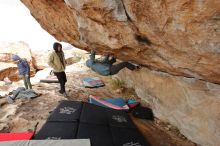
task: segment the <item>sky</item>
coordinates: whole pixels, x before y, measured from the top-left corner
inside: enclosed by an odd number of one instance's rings
[[[37,50],[41,49],[42,50],[47,49],[51,49],[53,44],[56,40],[55,38],[45,31],[31,15],[30,12],[20,0],[0,0],[0,43],[11,42],[23,41],[29,44],[30,48],[33,50]]]

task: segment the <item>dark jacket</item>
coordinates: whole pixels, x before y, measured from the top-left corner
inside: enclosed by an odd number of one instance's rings
[[[30,67],[28,63],[25,59],[21,59],[19,56],[15,55],[12,56],[13,61],[18,61],[17,66],[18,66],[19,74],[20,75],[30,75]]]
[[[91,58],[86,61],[86,65],[92,69],[94,71],[104,76],[106,76],[110,75],[110,69],[112,65],[115,61],[114,62],[110,61],[109,60],[109,56],[105,56],[103,60],[95,60],[95,53],[91,53],[90,57]]]

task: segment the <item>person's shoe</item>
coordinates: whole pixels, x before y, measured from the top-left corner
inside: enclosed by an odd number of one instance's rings
[[[7,100],[9,104],[11,104],[15,101],[9,96],[7,96]]]
[[[59,95],[63,95],[63,91],[62,93],[60,89],[59,92],[58,90]]]
[[[68,97],[67,93],[65,91],[63,94],[64,97]]]
[[[66,93],[67,92],[63,92],[63,94],[60,90],[59,93],[61,96],[68,97]]]
[[[117,61],[115,56],[112,57],[112,62],[116,62]]]
[[[135,69],[139,70],[140,68],[141,70],[141,66],[137,65],[136,67],[135,65]]]

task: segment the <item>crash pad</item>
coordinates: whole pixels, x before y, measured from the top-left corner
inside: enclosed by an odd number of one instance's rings
[[[111,126],[110,129],[112,134],[114,146],[150,146],[143,136],[140,133],[137,129],[122,128],[116,127]]]
[[[22,133],[0,133],[0,141],[4,141],[19,140],[28,140],[32,138],[34,134],[32,131],[32,133],[30,132],[24,132]]]
[[[36,135],[34,138],[35,139],[41,139],[39,140],[48,139],[52,139],[56,140],[63,139],[74,139],[76,136],[77,129],[78,127],[78,123],[74,122],[46,122],[40,130]]]
[[[91,88],[96,88],[105,86],[104,82],[98,77],[87,77],[83,78],[83,82],[82,80],[84,87]]]
[[[124,128],[135,128],[135,127],[132,121],[128,115],[125,111],[114,110],[110,109],[111,110],[105,110],[107,111],[108,121],[110,126],[112,126]]]
[[[71,122],[78,121],[80,117],[82,107],[82,103],[80,102],[75,101],[71,101],[63,100],[63,102],[62,100],[54,111],[53,111],[48,119],[48,121],[51,121],[56,122],[58,121],[69,122],[67,121]]]
[[[47,120],[47,121],[40,130],[34,138],[34,139],[38,140],[49,139],[57,140],[64,139],[90,139],[92,146],[148,146],[148,143],[135,126],[133,122],[130,118],[126,111],[120,110],[115,110],[110,108],[106,108],[89,103],[81,102],[70,101],[66,101],[60,103],[54,111],[63,105],[67,105],[71,107],[80,103],[82,104],[82,110],[80,115],[80,119],[74,122],[70,121],[51,121]]]
[[[129,108],[125,101],[121,98],[106,98],[106,99],[99,97],[91,95],[89,97],[89,102],[96,105],[112,109],[119,110],[129,110]]]
[[[108,125],[108,121],[106,112],[105,108],[95,105],[88,103],[84,103],[83,106],[81,115],[80,119],[80,123],[94,124],[101,125]]]
[[[59,83],[59,82],[56,76],[50,75],[45,78],[41,78],[40,81],[40,82],[47,83]]]
[[[112,136],[110,130],[108,126],[99,125],[89,124],[84,124],[80,123],[79,126],[78,135],[77,133],[77,138],[81,138],[79,139],[85,138],[89,138],[91,142],[91,145],[94,146],[115,146],[113,145]]]
[[[132,112],[133,116],[137,118],[149,120],[154,120],[154,113],[153,115],[152,109],[151,109],[147,107],[137,106]]]
[[[0,146],[91,146],[90,141],[89,139],[72,139],[70,140],[24,140],[14,141],[4,142],[0,142]]]
[[[141,104],[136,100],[132,99],[130,99],[127,101],[127,105],[132,109],[138,106],[139,105]]]

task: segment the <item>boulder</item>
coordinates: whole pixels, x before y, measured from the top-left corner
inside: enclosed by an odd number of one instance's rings
[[[220,0],[192,1],[188,0],[174,1],[169,0],[163,1],[147,0],[110,0],[54,0],[50,1],[42,0],[21,0],[29,9],[32,15],[40,24],[46,30],[58,40],[70,43],[74,46],[86,50],[94,49],[100,53],[104,52],[113,54],[122,60],[128,60],[151,67],[155,70],[166,72],[173,75],[191,77],[215,83],[220,83],[220,41],[219,37],[220,33]]]
[[[13,42],[15,43],[10,43],[0,44],[0,80],[2,80],[6,77],[8,77],[11,81],[15,81],[19,80],[18,73],[17,65],[13,63],[11,58],[13,53],[14,54],[15,54],[22,58],[26,59],[29,63],[31,70],[31,75],[34,75],[35,71],[35,64],[33,63],[31,50],[30,49],[28,45],[24,42]]]
[[[138,71],[131,71],[127,69],[123,69],[116,77],[120,79],[128,88],[134,88],[137,94],[140,98],[148,103],[152,108],[155,116],[162,120],[170,123],[179,129],[181,133],[189,139],[201,145],[206,146],[217,146],[220,142],[220,125],[219,121],[220,117],[220,109],[219,111],[220,103],[220,85],[198,80],[197,79],[174,76],[162,72],[152,71],[146,68]]]
[[[31,14],[47,32],[54,36],[57,40],[67,42],[78,48],[88,51],[94,49],[99,54],[106,53],[113,54],[122,61],[130,61],[148,68],[138,72],[125,72],[121,75],[121,79],[126,81],[127,85],[135,89],[139,96],[151,104],[154,110],[156,116],[177,126],[184,135],[193,141],[203,146],[214,146],[219,145],[220,130],[219,119],[219,104],[220,100],[218,91],[220,82],[220,0],[207,0],[205,1],[199,0],[128,0],[28,0],[21,0],[28,8]]]
[[[17,65],[12,63],[6,63],[0,62],[0,81],[3,81],[4,79],[4,78],[8,77],[11,81],[15,81],[19,80],[18,74]]]

